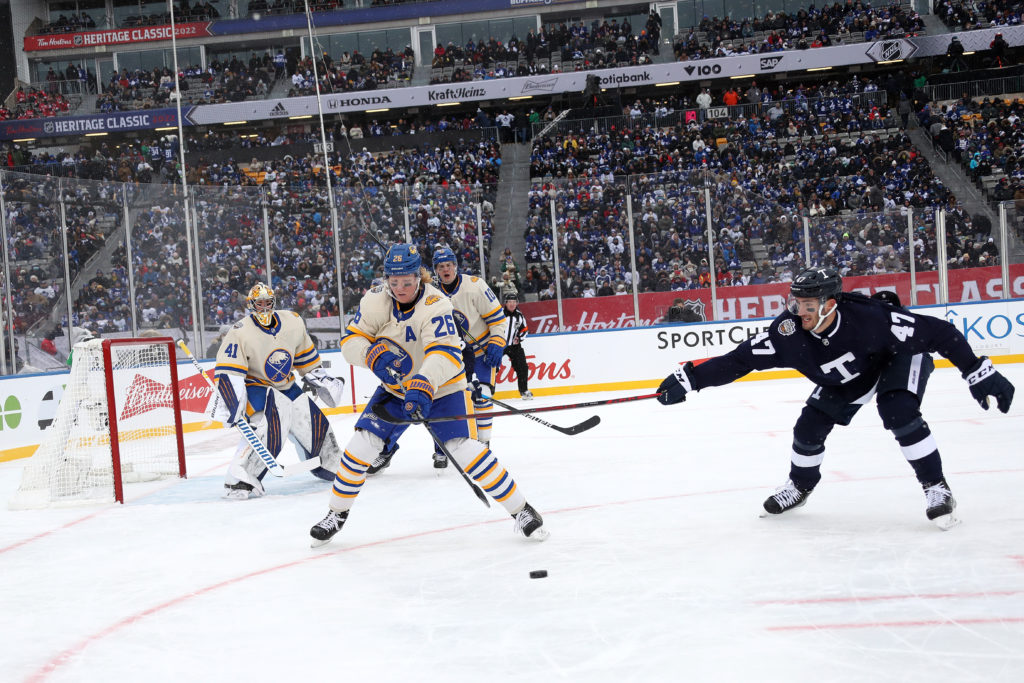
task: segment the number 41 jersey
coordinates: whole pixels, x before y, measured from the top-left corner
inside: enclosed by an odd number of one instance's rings
[[[948,359],[964,374],[978,359],[964,337],[949,322],[929,316],[920,315],[856,293],[844,293],[839,303],[837,318],[829,327],[818,334],[803,330],[799,316],[784,312],[772,321],[768,330],[744,342],[734,350],[695,367],[696,389],[727,384],[752,371],[781,367],[797,369],[818,386],[837,387],[841,394],[852,399],[864,395],[873,388],[883,368],[898,353],[914,354],[936,352]]]

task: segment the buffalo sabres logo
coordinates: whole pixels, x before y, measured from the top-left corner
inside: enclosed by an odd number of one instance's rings
[[[779,333],[785,336],[789,336],[795,333],[796,329],[795,321],[791,319],[785,319],[779,324],[778,329]]]
[[[270,353],[264,364],[264,373],[270,382],[277,383],[286,381],[291,372],[292,366],[292,355],[285,350],[279,348]]]
[[[440,297],[437,295],[430,295],[425,298],[424,303],[428,306],[433,304],[439,301]]]

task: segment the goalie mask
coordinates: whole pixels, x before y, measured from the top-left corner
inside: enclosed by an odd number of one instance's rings
[[[248,309],[256,319],[261,326],[268,327],[272,324],[273,316],[276,302],[276,298],[273,290],[263,283],[258,283],[250,289],[246,299]]]

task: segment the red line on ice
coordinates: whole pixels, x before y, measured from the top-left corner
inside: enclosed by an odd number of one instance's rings
[[[953,618],[941,619],[882,622],[859,622],[824,624],[793,625],[775,626],[765,627],[769,631],[801,631],[838,630],[872,628],[943,626],[1013,623],[1024,623],[1024,617],[987,617],[985,618],[969,618],[959,619]]]

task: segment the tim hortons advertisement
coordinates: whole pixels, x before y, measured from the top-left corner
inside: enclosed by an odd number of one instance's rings
[[[639,294],[639,326],[645,327],[667,322],[668,309],[676,303],[690,313],[685,319],[690,321],[739,320],[774,317],[782,311],[789,288],[788,284],[777,283],[742,287],[717,287],[717,311],[712,317],[711,289],[697,289]],[[589,331],[635,327],[633,297],[629,294],[605,297],[568,299],[563,301],[563,331]],[[1000,267],[949,270],[950,303],[981,302],[1003,297]],[[850,277],[844,279],[844,290],[871,294],[880,290],[894,290],[906,306],[911,302],[911,278],[909,273]],[[521,303],[521,310],[527,316],[530,332],[542,334],[559,331],[557,301]],[[916,274],[917,305],[926,306],[939,303],[937,270]],[[1010,265],[1010,297],[1024,297],[1024,264]]]
[[[171,40],[171,25],[84,32],[30,36],[24,37],[24,51],[32,51],[66,49],[165,40]],[[175,37],[179,39],[211,36],[210,22],[196,22],[176,24]]]

